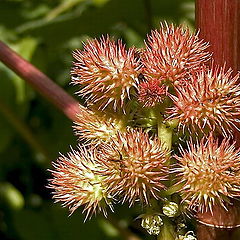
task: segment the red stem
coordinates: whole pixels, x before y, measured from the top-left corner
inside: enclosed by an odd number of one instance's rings
[[[211,47],[210,46],[210,51],[213,52],[213,56],[215,64],[222,66],[226,63],[226,67],[231,67],[235,75],[240,69],[240,0],[196,0],[196,26],[200,31],[200,37],[209,42]],[[198,225],[198,240],[219,240],[232,239],[231,235],[232,233],[231,231],[221,230],[214,228],[207,227],[203,225]],[[238,146],[240,146],[240,134],[236,132],[235,136]]]
[[[223,66],[225,62],[227,67],[231,67],[235,73],[240,69],[240,0],[196,0],[196,25],[199,30],[200,28],[200,37],[204,39],[210,43],[210,51],[212,51],[215,63],[221,66]]]
[[[80,107],[78,102],[61,88],[57,85],[49,78],[35,67],[24,59],[2,42],[0,40],[0,59],[4,64],[29,83],[33,88],[39,92],[45,97],[66,115],[70,119],[74,121],[77,120],[76,115],[82,113],[80,112],[86,111],[84,107]]]

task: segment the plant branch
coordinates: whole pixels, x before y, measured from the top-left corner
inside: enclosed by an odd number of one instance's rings
[[[0,41],[0,60],[8,67],[12,70],[19,76],[28,82],[33,88],[39,92],[58,108],[60,110],[70,119],[74,121],[77,120],[76,115],[79,114],[81,115],[82,112],[86,113],[88,111],[82,106],[80,106],[78,102],[61,88],[56,84],[49,78],[35,67],[12,50],[5,44]]]
[[[157,240],[174,240],[176,239],[176,235],[174,227],[170,221],[168,220],[170,219],[165,218],[164,221],[164,225],[163,225],[160,233],[157,237]]]

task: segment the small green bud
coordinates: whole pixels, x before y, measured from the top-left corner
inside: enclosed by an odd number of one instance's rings
[[[142,219],[141,226],[145,229],[146,229],[149,234],[152,235],[159,235],[161,226],[163,225],[163,221],[159,214],[154,214],[152,215],[144,215]]]
[[[175,217],[178,211],[178,204],[174,202],[169,202],[163,206],[163,212],[166,216],[171,217]]]
[[[177,224],[177,230],[178,232],[187,227],[184,223],[181,223]]]
[[[197,240],[197,238],[195,236],[189,235],[185,237],[184,240]]]
[[[197,240],[197,238],[195,237],[193,232],[191,231],[188,232],[184,235],[179,235],[177,239],[178,240]]]
[[[160,233],[160,227],[159,226],[155,226],[153,227],[152,227],[146,231],[151,235],[159,235]]]
[[[166,122],[166,126],[170,127],[172,129],[176,128],[178,126],[179,122],[179,120],[178,119],[174,119]]]
[[[150,226],[150,217],[143,217],[142,220],[141,225],[144,229],[148,229]]]

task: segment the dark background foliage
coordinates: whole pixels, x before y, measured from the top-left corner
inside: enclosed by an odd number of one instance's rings
[[[60,240],[87,239],[121,239],[118,232],[110,223],[100,216],[92,219],[83,224],[84,217],[79,209],[69,218],[67,209],[62,209],[59,204],[53,204],[50,192],[46,187],[50,174],[47,169],[51,168],[51,162],[57,158],[60,152],[65,154],[69,149],[69,145],[75,146],[77,141],[72,132],[72,122],[56,109],[23,81],[0,63],[0,239],[29,240],[45,240],[56,239]],[[141,47],[148,31],[159,26],[160,21],[166,21],[178,24],[182,23],[194,27],[194,0],[188,0],[0,0],[0,40],[5,42],[56,82],[72,95],[76,90],[73,86],[69,85],[70,79],[69,73],[72,59],[71,51],[77,48],[81,48],[82,41],[91,37],[99,37],[104,34],[123,39],[127,46]],[[140,234],[145,234],[137,230],[138,221],[132,221],[139,214],[137,209],[128,209],[128,206],[120,206],[114,215],[124,225],[130,224],[131,229]]]

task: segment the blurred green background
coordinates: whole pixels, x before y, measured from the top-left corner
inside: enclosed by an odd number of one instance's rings
[[[69,150],[69,145],[74,147],[77,141],[72,132],[72,122],[61,113],[17,76],[0,63],[0,239],[15,240],[56,240],[92,239],[97,240],[124,239],[112,225],[101,216],[95,217],[83,224],[84,217],[79,209],[69,218],[67,209],[62,209],[59,204],[54,204],[50,192],[46,187],[51,174],[46,170],[51,168],[51,161],[56,159],[60,153],[65,153]],[[129,46],[135,45],[137,47],[143,46],[143,39],[150,30],[159,26],[160,21],[165,21],[194,26],[194,0],[189,0],[0,0],[0,39],[37,67],[72,95],[77,89],[69,84],[70,80],[69,74],[72,60],[71,51],[77,48],[81,48],[82,41],[91,37],[98,37],[107,33],[116,38],[121,38]],[[127,205],[116,208],[115,217],[123,228],[128,226],[134,232],[145,239],[155,239],[147,236],[138,228],[139,222],[134,220],[138,215],[138,208],[129,209]]]

